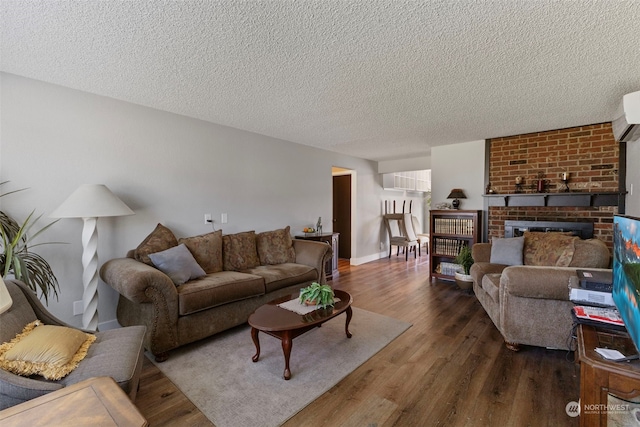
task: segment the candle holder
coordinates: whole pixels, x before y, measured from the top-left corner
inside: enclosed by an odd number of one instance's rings
[[[543,193],[547,192],[547,187],[549,183],[549,180],[545,180],[544,177],[544,173],[543,171],[539,171],[537,175],[536,187],[536,192],[539,193]]]
[[[513,191],[517,194],[522,193],[523,189],[523,180],[522,176],[516,176],[515,181],[515,191]]]
[[[564,192],[569,192],[570,190],[568,183],[570,178],[570,173],[566,172],[562,172],[561,175],[561,180],[563,183],[563,187],[561,190]]]

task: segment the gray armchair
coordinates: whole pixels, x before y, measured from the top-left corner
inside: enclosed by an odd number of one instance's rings
[[[86,356],[69,375],[57,381],[51,381],[37,376],[25,377],[0,369],[0,410],[4,409],[92,377],[103,376],[112,377],[131,399],[135,401],[143,360],[143,341],[146,328],[142,325],[99,332],[95,332],[96,340],[89,349]],[[5,280],[6,286],[13,303],[7,312],[0,313],[0,343],[9,341],[22,331],[25,325],[37,319],[46,324],[73,327],[57,319],[49,313],[30,289],[21,282],[13,280]]]

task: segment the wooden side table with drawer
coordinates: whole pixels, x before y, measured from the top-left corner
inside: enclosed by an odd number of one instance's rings
[[[632,400],[637,401],[640,394],[640,361],[618,362],[606,360],[594,351],[596,347],[616,349],[626,355],[636,354],[636,350],[630,338],[626,333],[583,325],[579,325],[577,333],[578,347],[578,360],[580,364],[580,426],[596,426],[605,427],[609,416],[608,409],[615,410],[615,405],[610,406],[609,395],[628,401]]]
[[[132,427],[147,426],[148,422],[129,398],[111,377],[95,377],[72,385],[0,411],[0,424],[4,427],[23,426],[38,427],[67,425],[80,426],[107,426]]]

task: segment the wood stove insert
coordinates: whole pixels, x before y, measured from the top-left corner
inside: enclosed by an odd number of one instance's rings
[[[592,222],[566,222],[544,221],[528,221],[506,220],[504,224],[505,233],[505,237],[515,237],[522,236],[525,231],[546,232],[571,232],[583,239],[588,239],[593,238],[594,226]]]

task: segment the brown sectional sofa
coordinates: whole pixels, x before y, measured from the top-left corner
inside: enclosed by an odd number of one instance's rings
[[[569,299],[569,279],[576,276],[576,268],[605,269],[610,266],[610,253],[603,241],[596,239],[583,240],[574,236],[569,236],[563,233],[548,233],[526,232],[521,238],[522,246],[520,255],[513,247],[508,248],[511,259],[521,257],[520,265],[492,262],[492,258],[499,258],[491,243],[479,243],[472,246],[472,254],[475,262],[470,271],[474,281],[473,288],[476,296],[491,319],[503,336],[508,347],[516,352],[521,344],[560,349],[570,349],[570,336],[573,323],[571,312],[573,304]],[[513,243],[508,239],[494,239],[498,244]]]
[[[165,226],[159,225],[135,250],[129,252],[126,258],[113,259],[105,263],[100,270],[100,277],[120,294],[117,310],[117,319],[122,326],[146,325],[145,347],[152,352],[158,361],[166,360],[170,350],[201,339],[246,322],[250,314],[261,305],[276,298],[293,293],[315,281],[326,283],[324,265],[332,254],[331,247],[325,243],[292,239],[287,228],[262,233],[248,232],[222,236],[221,231],[179,240]],[[175,268],[175,261],[185,255],[183,244],[193,258]]]

